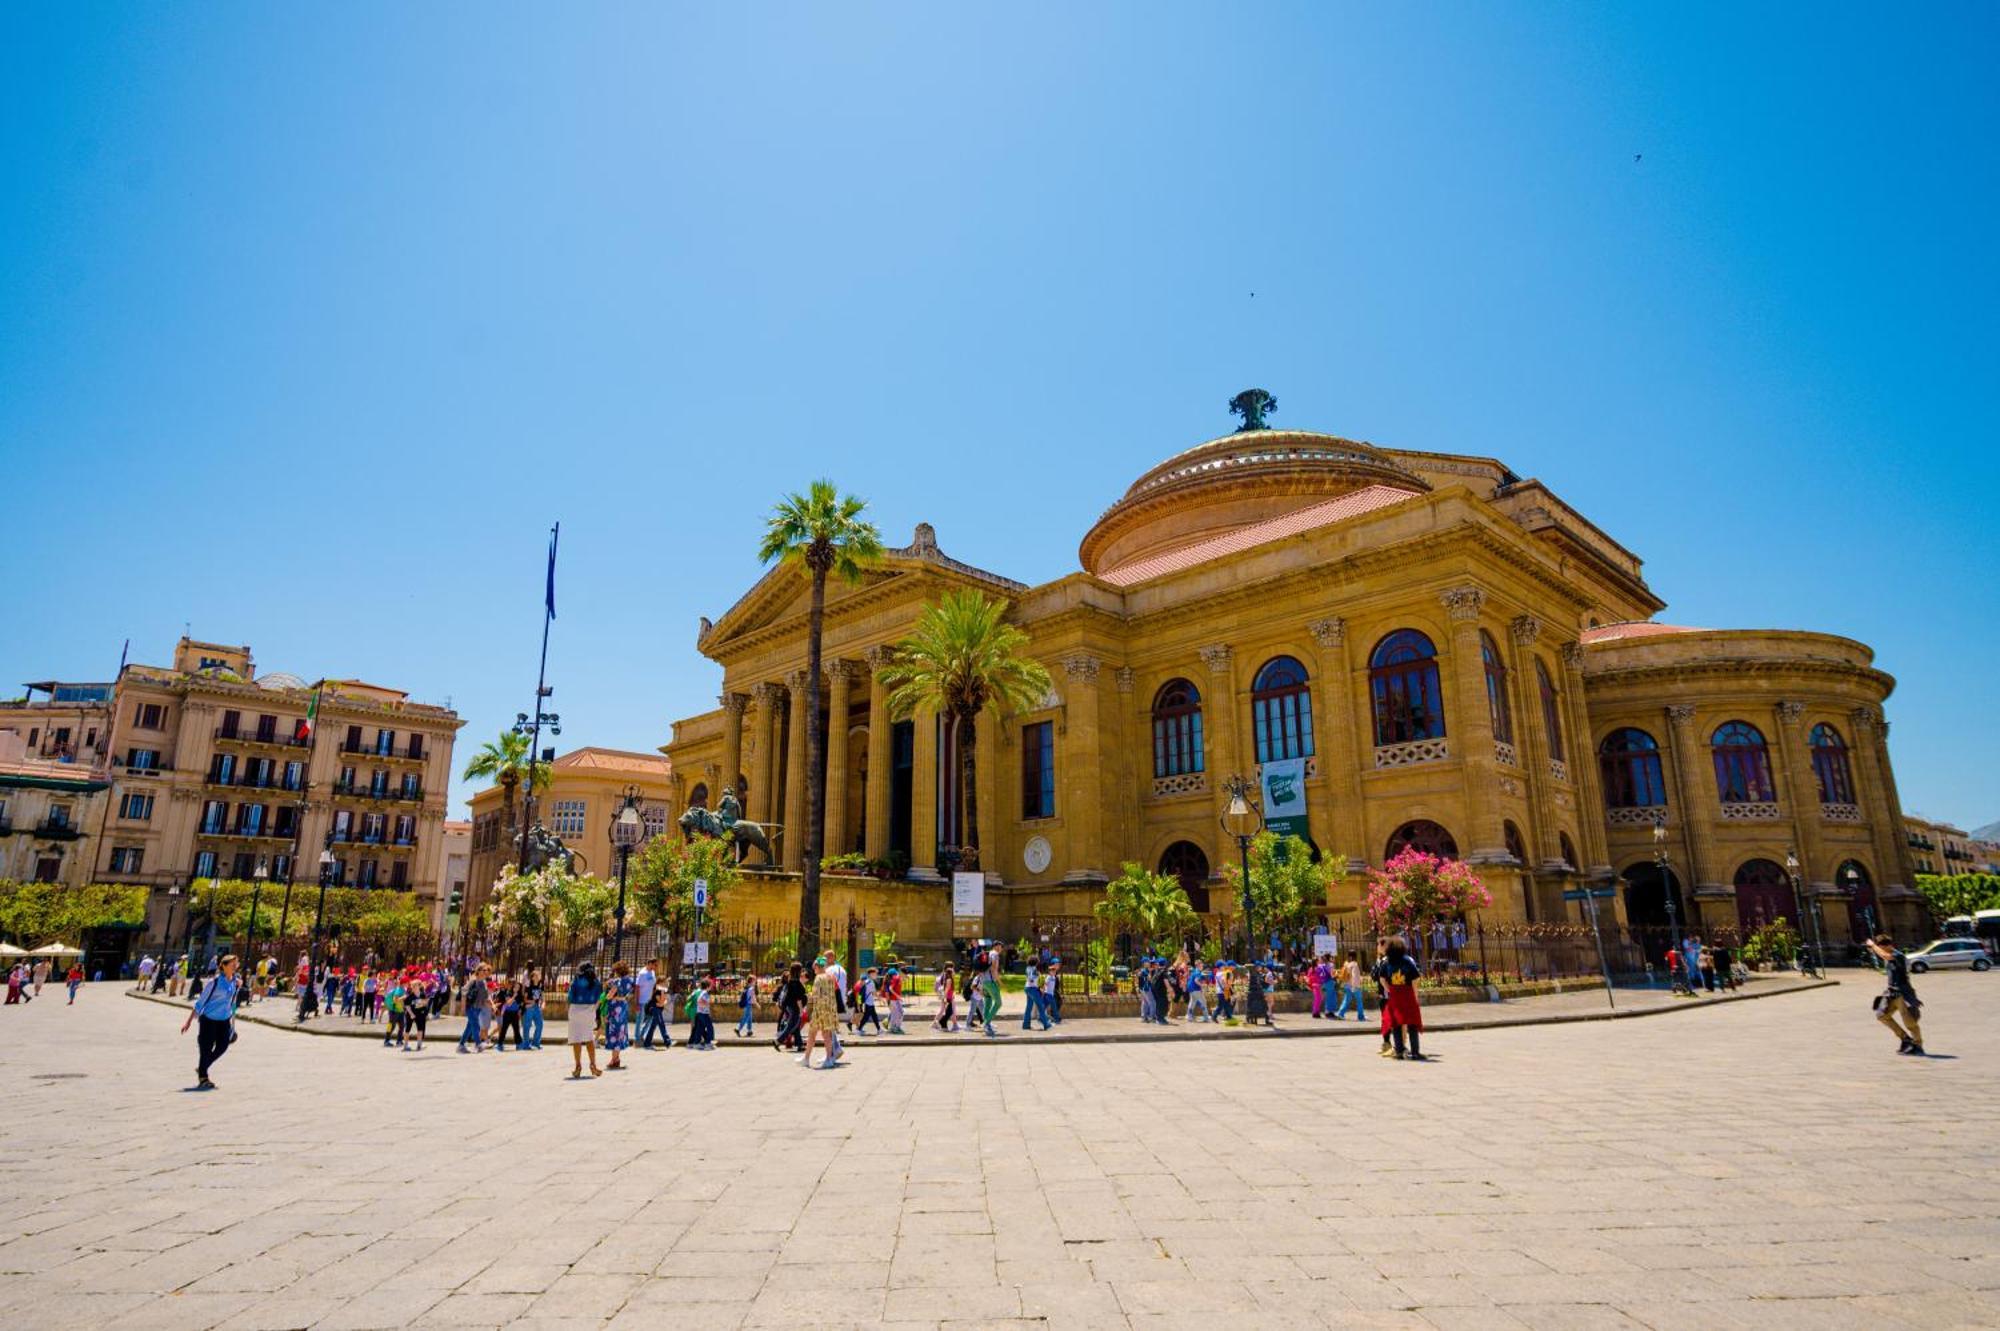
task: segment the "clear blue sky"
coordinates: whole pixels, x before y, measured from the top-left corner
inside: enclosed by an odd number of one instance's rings
[[[459,708],[467,747],[529,705],[547,524],[565,523],[552,670],[565,745],[656,746],[673,718],[712,705],[719,674],[693,651],[696,616],[717,615],[754,579],[757,524],[775,496],[824,472],[864,497],[893,541],[929,519],[947,552],[1032,582],[1065,574],[1088,522],[1147,465],[1233,425],[1222,404],[1250,384],[1276,392],[1279,423],[1416,448],[1491,453],[1548,483],[1640,554],[1675,623],[1819,628],[1867,640],[1901,683],[1888,708],[1905,804],[1967,825],[2000,818],[1996,494],[1996,14],[1992,5],[1061,5],[975,6],[43,5],[0,12],[0,489],[10,518],[0,680],[108,676],[128,635],[137,661],[164,661],[178,633],[253,644],[261,669],[367,677]]]

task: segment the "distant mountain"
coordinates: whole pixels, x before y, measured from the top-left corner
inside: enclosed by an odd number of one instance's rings
[[[1988,841],[2000,841],[2000,821],[1995,821],[1972,831],[1969,835],[1974,839]]]

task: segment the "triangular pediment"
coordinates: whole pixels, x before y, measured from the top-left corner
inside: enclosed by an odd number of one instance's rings
[[[992,593],[1011,596],[1025,589],[1026,585],[949,558],[939,550],[929,524],[920,524],[911,545],[885,550],[881,560],[865,572],[857,583],[830,577],[827,588],[826,611],[829,619],[836,618],[849,601],[874,601],[898,582],[919,580],[926,572],[981,586]],[[703,619],[697,642],[698,649],[715,660],[731,647],[791,621],[803,621],[809,609],[810,587],[805,575],[797,566],[780,565],[768,571],[713,624]]]

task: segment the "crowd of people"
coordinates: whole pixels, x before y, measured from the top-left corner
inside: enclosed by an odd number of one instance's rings
[[[31,961],[17,962],[7,971],[5,1005],[16,1005],[32,1001],[42,994],[44,986],[54,972],[54,963],[48,957]],[[85,975],[80,958],[71,964],[63,977],[68,993],[68,1004],[73,1006],[79,988],[84,981]]]

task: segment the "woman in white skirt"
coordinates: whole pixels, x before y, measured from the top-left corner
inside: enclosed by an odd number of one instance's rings
[[[596,1027],[598,1003],[605,990],[592,962],[583,961],[568,988],[568,1041],[573,1054],[573,1080],[583,1077],[584,1057],[588,1054],[590,1075],[594,1077],[601,1075],[596,1058]]]

